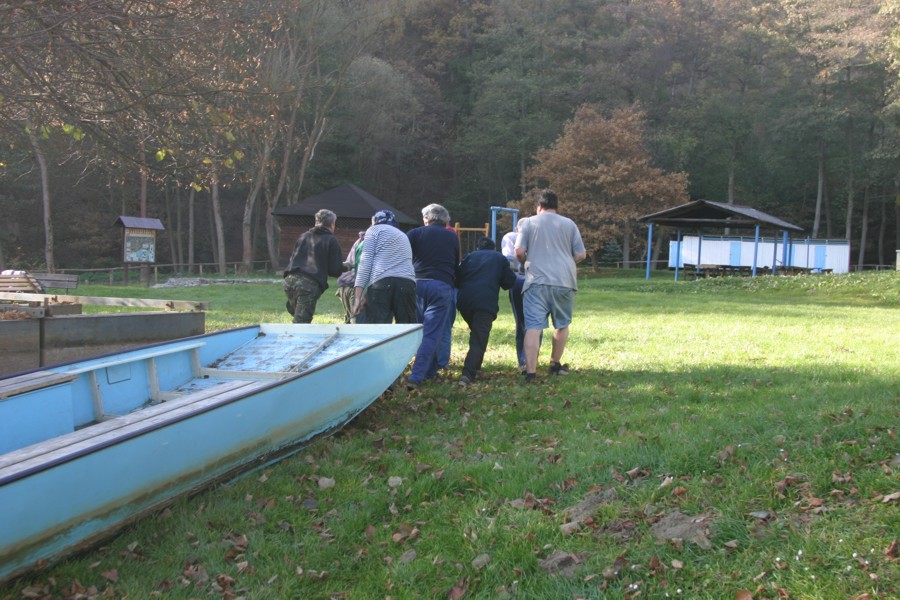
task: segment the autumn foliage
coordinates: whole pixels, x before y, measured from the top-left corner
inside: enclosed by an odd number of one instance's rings
[[[551,186],[560,197],[560,211],[577,221],[589,253],[601,250],[604,244],[619,239],[633,231],[636,217],[686,202],[688,182],[686,173],[670,173],[653,166],[645,139],[645,113],[635,106],[615,110],[606,118],[594,105],[583,105],[576,112],[573,119],[566,124],[562,135],[549,147],[537,152],[535,165],[525,173],[529,185],[537,188]],[[533,203],[527,200],[522,207],[526,212],[533,211]]]

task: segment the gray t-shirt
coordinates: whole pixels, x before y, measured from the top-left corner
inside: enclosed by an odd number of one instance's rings
[[[575,256],[586,251],[577,225],[570,219],[552,212],[544,212],[527,219],[520,229],[515,246],[524,249],[527,253],[525,268],[526,273],[523,291],[532,285],[546,285],[564,287],[577,290],[577,282]]]

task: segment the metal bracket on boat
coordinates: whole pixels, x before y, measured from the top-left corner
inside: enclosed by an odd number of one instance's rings
[[[332,344],[340,334],[340,329],[336,328],[334,333],[327,338],[312,350],[290,369],[286,372],[290,373],[294,373],[298,372],[316,355]]]

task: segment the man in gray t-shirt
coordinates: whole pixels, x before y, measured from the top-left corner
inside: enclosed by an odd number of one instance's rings
[[[515,245],[516,258],[525,265],[525,275],[523,303],[526,330],[524,343],[526,360],[525,381],[530,382],[535,379],[541,332],[548,326],[548,316],[552,319],[554,329],[549,371],[553,375],[568,374],[568,367],[560,362],[567,342],[574,304],[574,295],[577,290],[576,263],[586,258],[586,252],[578,227],[572,220],[557,214],[558,200],[553,190],[544,190],[537,202],[536,215],[527,219],[520,229]]]

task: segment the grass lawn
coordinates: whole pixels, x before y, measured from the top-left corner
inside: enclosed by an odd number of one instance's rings
[[[333,598],[711,598],[867,599],[900,597],[900,273],[716,279],[676,283],[664,272],[645,282],[642,272],[583,273],[566,356],[573,373],[555,378],[545,374],[550,343],[543,344],[538,385],[524,386],[515,369],[514,330],[504,296],[481,379],[466,389],[456,385],[468,337],[461,318],[455,327],[452,366],[445,379],[409,393],[399,385],[339,433],[282,462],[177,503],[127,529],[101,547],[6,585],[0,598],[220,598],[224,599]],[[271,283],[157,289],[81,286],[78,293],[209,301],[208,330],[262,321],[289,322],[280,285]],[[315,322],[338,322],[341,310],[331,288],[321,300]]]

